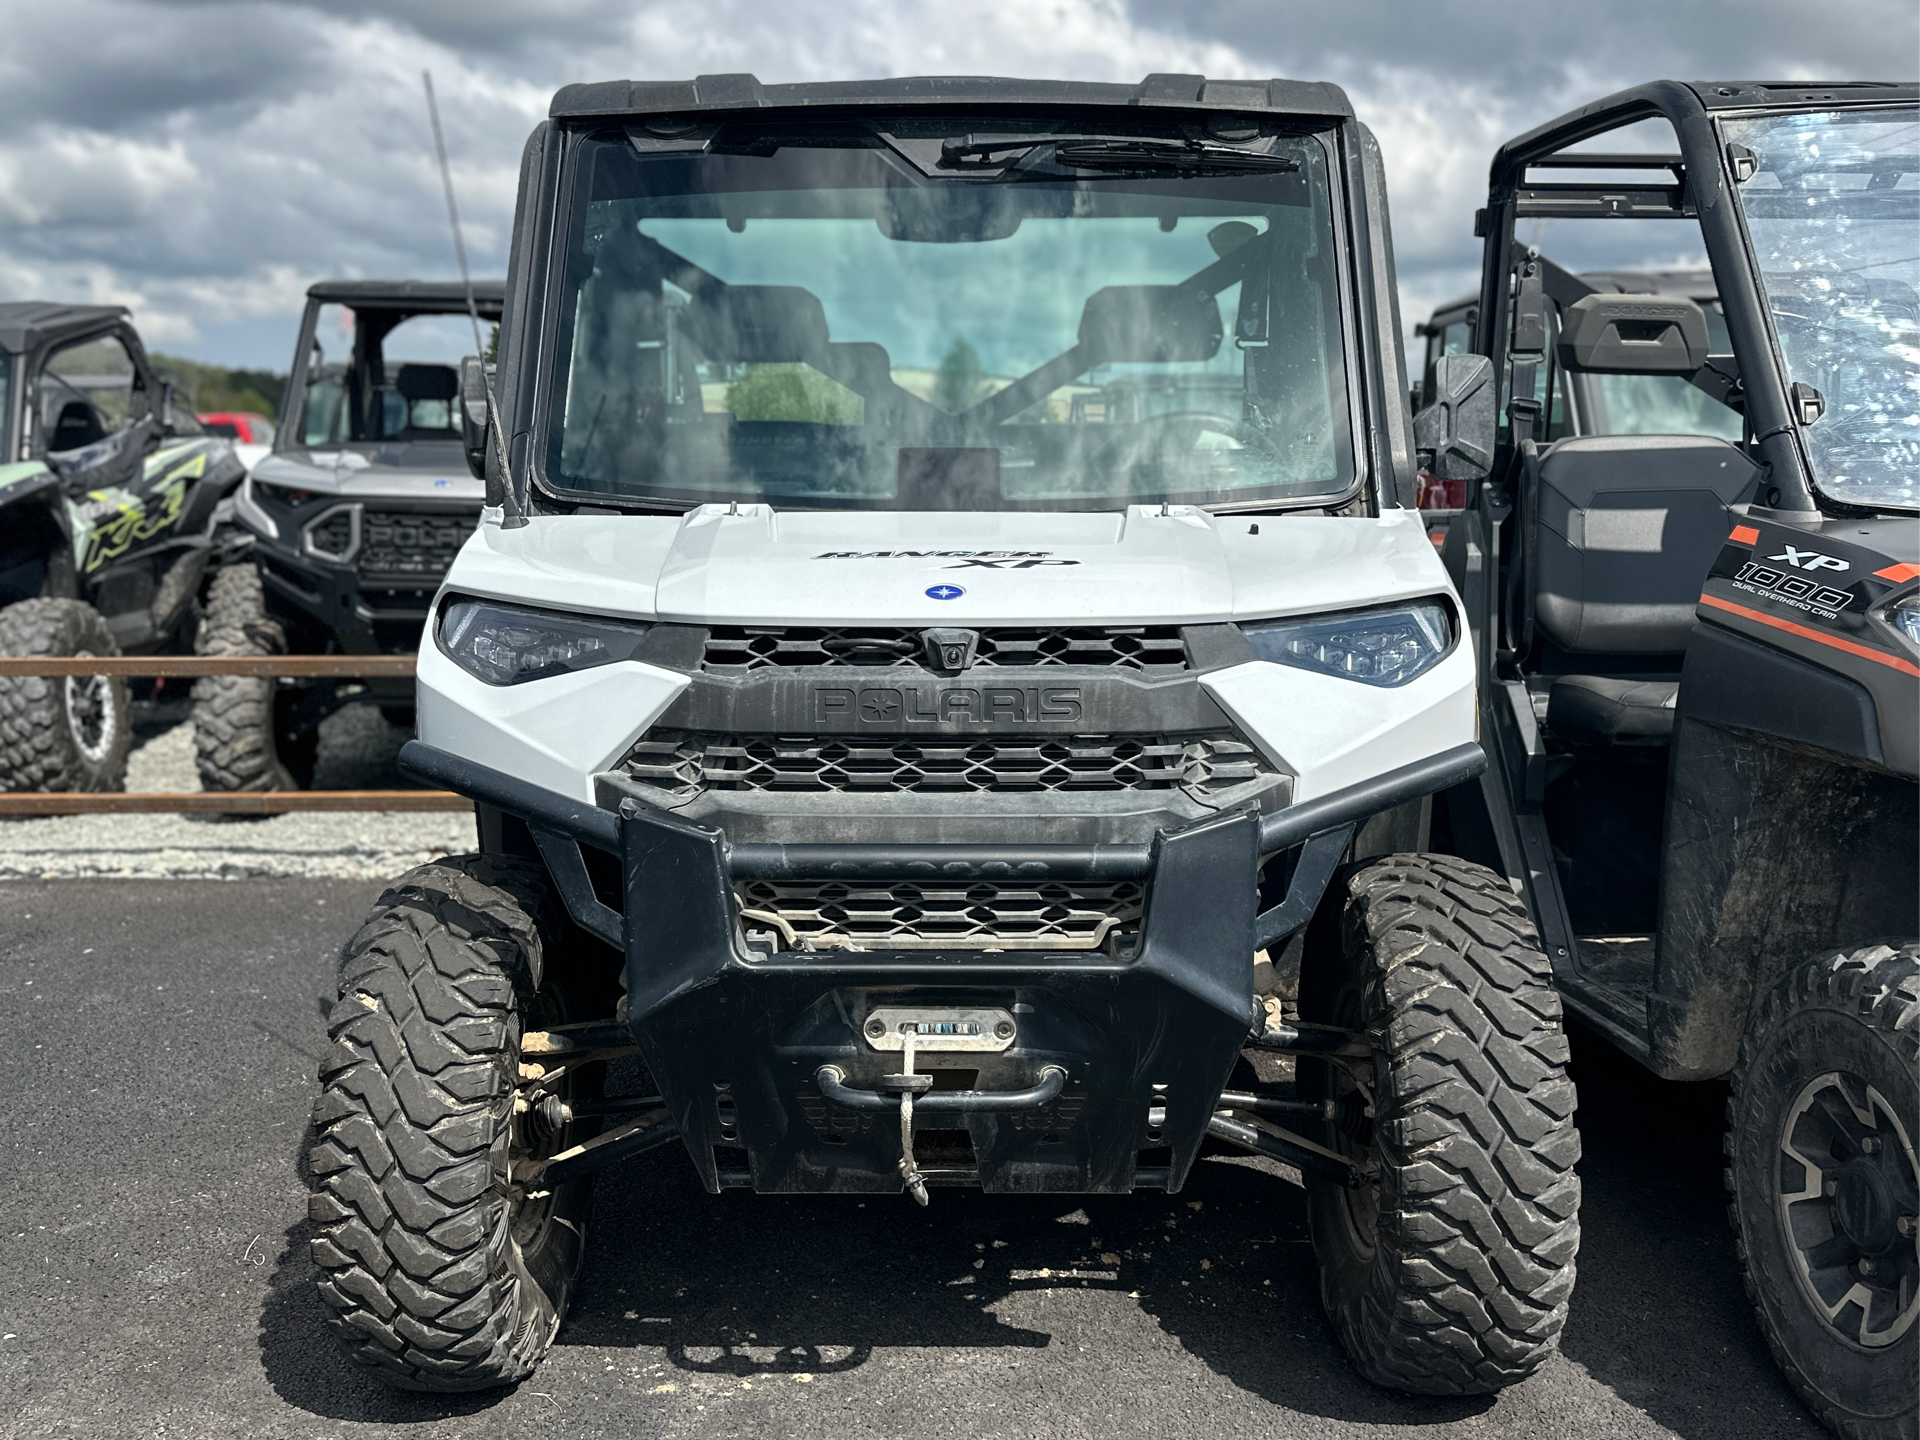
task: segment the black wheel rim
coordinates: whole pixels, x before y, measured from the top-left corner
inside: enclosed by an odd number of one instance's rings
[[[1835,1071],[1808,1080],[1786,1112],[1779,1139],[1778,1212],[1790,1256],[1807,1299],[1831,1330],[1849,1343],[1870,1350],[1884,1349],[1908,1333],[1920,1313],[1920,1249],[1916,1249],[1916,1217],[1920,1215],[1920,1173],[1911,1135],[1890,1102],[1872,1085],[1854,1074]]]
[[[1323,1062],[1326,1076],[1325,1097],[1334,1102],[1334,1116],[1326,1125],[1328,1147],[1350,1159],[1356,1166],[1370,1173],[1362,1184],[1337,1188],[1339,1207],[1356,1254],[1370,1258],[1377,1245],[1381,1206],[1380,1158],[1374,1132],[1375,1098],[1371,1062],[1345,1062],[1329,1060]]]

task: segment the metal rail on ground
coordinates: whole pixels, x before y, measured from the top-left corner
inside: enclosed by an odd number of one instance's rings
[[[297,812],[439,812],[471,810],[470,799],[445,790],[366,790],[259,792],[157,792],[135,793],[56,792],[0,793],[0,816],[41,816],[110,813],[176,813],[271,815]],[[414,655],[269,655],[263,656],[43,657],[0,657],[0,678],[86,678],[95,676],[137,678],[195,678],[217,676],[362,679],[412,677],[415,666]]]

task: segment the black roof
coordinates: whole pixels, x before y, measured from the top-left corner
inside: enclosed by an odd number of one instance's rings
[[[467,307],[466,286],[460,281],[433,281],[365,279],[322,281],[311,286],[307,292],[310,300],[344,303],[361,309],[396,308],[422,312],[464,313]],[[498,319],[504,302],[505,281],[501,279],[476,279],[471,283],[477,309],[489,318]]]
[[[30,301],[0,304],[0,352],[23,353],[44,342],[60,338],[69,333],[99,328],[129,315],[129,310],[120,306],[69,305],[52,302]]]
[[[1680,295],[1701,302],[1716,299],[1718,292],[1712,272],[1708,269],[1632,271],[1623,270],[1580,271],[1579,278],[1603,293]],[[1427,333],[1435,318],[1445,316],[1477,306],[1480,298],[1477,291],[1435,307],[1428,320],[1420,325],[1417,333]]]
[[[1620,124],[1632,110],[1642,110],[1648,119],[1664,113],[1671,119],[1691,113],[1776,109],[1799,110],[1914,103],[1920,99],[1920,83],[1885,81],[1802,82],[1770,81],[1686,81],[1656,80],[1596,99],[1504,143],[1496,153],[1490,171],[1496,182],[1520,166]]]
[[[1913,82],[1869,81],[1808,82],[1800,81],[1683,81],[1694,92],[1705,109],[1714,110],[1819,104],[1887,103],[1920,98],[1920,86]]]
[[[1139,85],[965,76],[942,76],[820,83],[764,84],[751,74],[702,75],[686,81],[613,81],[567,85],[555,94],[549,113],[555,120],[705,111],[844,106],[908,107],[927,106],[1079,106],[1169,108],[1275,112],[1304,116],[1348,118],[1354,114],[1344,90],[1331,83],[1274,79],[1226,80],[1179,74],[1150,74]]]

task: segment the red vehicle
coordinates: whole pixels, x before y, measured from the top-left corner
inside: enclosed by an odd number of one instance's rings
[[[276,427],[266,416],[251,412],[208,412],[196,417],[207,433],[224,437],[237,443],[271,445]]]

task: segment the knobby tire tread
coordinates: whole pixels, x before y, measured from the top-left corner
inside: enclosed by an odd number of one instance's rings
[[[1368,1379],[1391,1388],[1422,1393],[1461,1394],[1492,1392],[1531,1375],[1557,1348],[1577,1270],[1580,1145],[1560,1000],[1529,916],[1504,879],[1484,867],[1443,855],[1396,855],[1363,865],[1347,876],[1341,940],[1349,957],[1364,957],[1364,1010],[1374,1029],[1377,1154],[1381,1163],[1378,1247],[1359,1294],[1336,1295],[1333,1269],[1323,1264],[1323,1298],[1346,1347]]]
[[[545,1296],[529,1276],[509,1235],[508,1151],[523,1009],[539,982],[545,936],[556,932],[544,871],[531,861],[501,856],[465,856],[421,866],[391,885],[345,950],[313,1124],[311,1219],[318,1228],[311,1246],[328,1321],[350,1357],[401,1389],[472,1391],[513,1383],[531,1373],[558,1329],[567,1296]]]
[[[99,765],[89,764],[72,739],[65,710],[65,681],[55,677],[0,677],[0,792],[106,792],[124,790],[127,755],[131,747],[131,712],[128,685],[124,677],[109,680],[120,732]],[[104,657],[122,653],[98,611],[81,601],[62,598],[33,598],[0,609],[0,655],[11,657],[67,657],[82,650]]]
[[[1742,1206],[1751,1202],[1740,1186],[1735,1123],[1766,1032],[1795,1014],[1815,1007],[1849,1011],[1873,1029],[1893,1038],[1910,1068],[1920,1065],[1920,941],[1901,944],[1878,943],[1824,952],[1788,974],[1768,994],[1744,1034],[1728,1100],[1724,1151],[1728,1162],[1724,1172],[1739,1272],[1768,1348],[1791,1388],[1824,1426],[1844,1440],[1883,1440],[1920,1434],[1920,1413],[1910,1410],[1890,1424],[1849,1415],[1821,1391],[1782,1344],[1763,1304]],[[1774,1196],[1763,1196],[1762,1205],[1771,1206]]]
[[[204,790],[221,792],[295,790],[301,786],[278,756],[274,722],[275,681],[269,677],[213,676],[199,678],[193,686],[193,719],[196,764]],[[246,563],[223,566],[211,580],[195,647],[197,654],[211,656],[281,655],[287,648],[282,628],[267,616],[262,582],[255,565]]]

